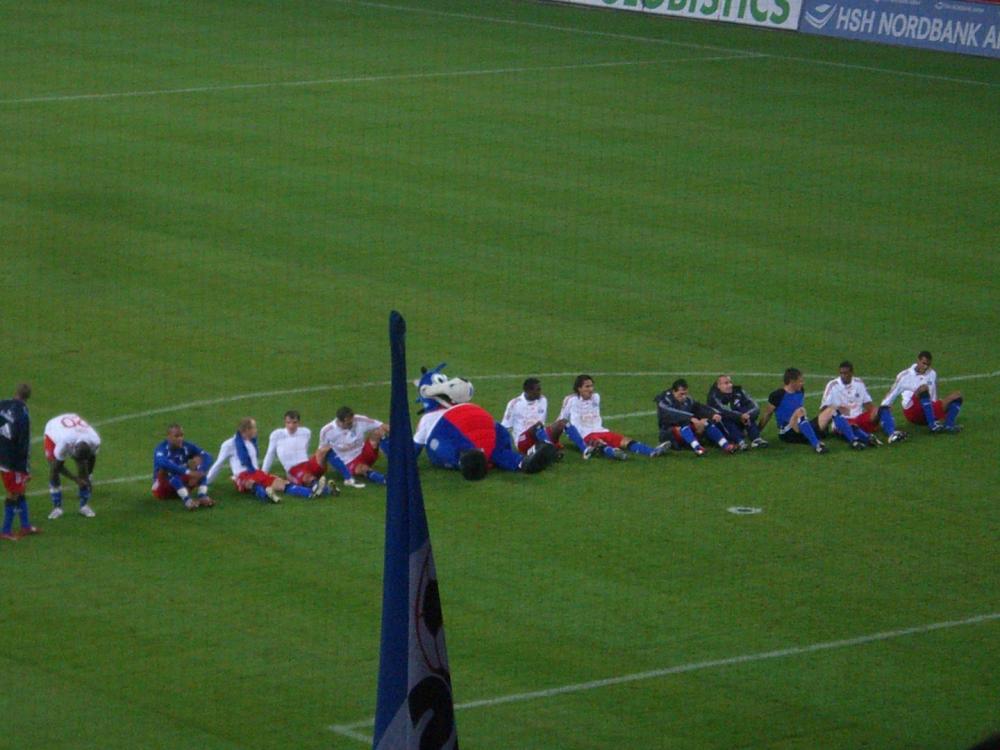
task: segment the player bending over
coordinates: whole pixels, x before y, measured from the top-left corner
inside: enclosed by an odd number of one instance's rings
[[[883,407],[891,407],[897,396],[901,395],[904,415],[911,424],[920,425],[928,425],[932,433],[958,433],[962,427],[955,423],[963,405],[963,397],[960,391],[951,392],[943,399],[938,400],[936,371],[931,368],[932,354],[926,350],[919,353],[915,364],[899,373],[892,387],[882,402]]]
[[[574,380],[573,393],[564,399],[559,418],[566,426],[566,433],[581,452],[583,458],[588,459],[596,453],[618,460],[625,460],[629,457],[627,451],[653,457],[663,455],[669,444],[661,444],[654,448],[621,434],[606,430],[603,425],[600,410],[600,396],[595,391],[593,378],[586,374],[581,374]]]
[[[93,518],[96,514],[89,504],[92,490],[92,478],[101,441],[98,432],[77,414],[67,413],[53,418],[46,424],[44,434],[44,452],[50,466],[49,493],[54,507],[47,518],[54,520],[63,516],[61,476],[65,476],[78,486],[79,514]],[[65,466],[67,458],[73,458],[77,469],[76,475]]]

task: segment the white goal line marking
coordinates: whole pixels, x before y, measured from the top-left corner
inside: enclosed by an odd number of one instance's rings
[[[712,660],[684,664],[614,677],[572,684],[551,688],[465,702],[454,705],[455,710],[494,706],[508,703],[521,702],[586,691],[702,670],[743,664],[857,646],[940,630],[984,623],[1000,619],[1000,611],[965,618],[875,633],[850,638]],[[330,725],[328,729],[343,736],[370,744],[373,738],[355,730],[374,727],[374,718],[343,724]]]
[[[537,28],[545,30],[689,48],[732,53],[739,52],[749,56],[798,62],[845,69],[858,70],[922,79],[982,86],[993,88],[1000,87],[1000,84],[985,81],[871,66],[787,55],[760,53],[733,48],[670,40],[661,38],[602,31],[506,18],[485,16],[364,0],[333,0],[340,3],[405,12],[418,13],[490,23]]]
[[[750,52],[731,51],[728,55],[646,60],[627,60],[540,66],[526,66],[484,69],[473,69],[339,77],[320,79],[226,84],[117,92],[37,96],[0,100],[0,105],[8,105],[116,99],[276,88],[311,87],[414,80],[506,75],[536,72],[579,70],[693,62],[708,62],[747,59],[764,56]]]

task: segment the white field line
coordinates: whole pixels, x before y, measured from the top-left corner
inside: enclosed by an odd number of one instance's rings
[[[38,96],[0,100],[0,105],[10,105],[116,99],[277,88],[310,87],[415,80],[507,75],[539,72],[593,69],[695,62],[725,61],[758,57],[763,56],[750,52],[733,52],[726,55],[710,57],[706,56],[683,58],[643,60],[627,60],[540,66],[526,66],[484,69],[473,69],[339,77],[319,79],[211,85],[176,88],[97,93]]]
[[[970,79],[862,65],[795,56],[758,53],[742,49],[675,41],[653,37],[592,30],[575,27],[455,12],[364,0],[334,0],[342,3],[390,10],[464,19],[478,22],[535,28],[552,31],[672,46],[721,52],[738,53],[758,58],[770,58],[838,68],[886,74],[919,79],[983,86],[991,88],[1000,87],[1000,83],[995,83]]]
[[[737,665],[857,646],[940,630],[979,624],[1000,619],[1000,612],[992,612],[963,619],[946,621],[888,631],[884,631],[851,638],[790,647],[771,651],[746,654],[725,658],[684,664],[658,669],[544,689],[471,701],[454,705],[456,710],[494,706],[509,703],[529,701],[703,670]],[[333,732],[362,742],[371,743],[372,738],[356,731],[363,728],[372,728],[375,719],[370,718],[349,723],[332,725],[328,727]]]

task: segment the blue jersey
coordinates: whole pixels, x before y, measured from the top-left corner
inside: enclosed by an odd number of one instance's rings
[[[158,472],[162,470],[171,475],[184,475],[189,469],[188,463],[191,459],[202,456],[202,470],[206,472],[213,462],[212,456],[193,443],[185,441],[180,447],[174,447],[165,439],[154,449],[153,462],[153,477],[155,481]]]
[[[775,407],[775,416],[779,429],[779,433],[783,433],[790,429],[790,420],[792,415],[795,411],[803,406],[805,396],[804,391],[799,391],[795,393],[789,393],[783,388],[774,391],[770,394],[768,400],[771,405]]]
[[[10,471],[25,473],[29,473],[30,437],[30,418],[28,408],[24,401],[17,399],[0,400],[0,468]]]

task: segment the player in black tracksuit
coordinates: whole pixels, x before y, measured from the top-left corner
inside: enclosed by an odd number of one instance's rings
[[[740,385],[734,385],[731,377],[727,375],[720,375],[709,391],[706,403],[722,415],[722,426],[731,441],[735,442],[741,450],[768,447],[768,442],[760,436],[760,431],[757,424],[760,408],[754,399]]]
[[[705,455],[706,450],[699,440],[699,436],[706,435],[727,453],[733,453],[737,447],[728,440],[720,429],[722,417],[718,411],[696,401],[688,395],[688,383],[683,379],[678,379],[666,390],[657,395],[654,399],[657,405],[661,441],[670,441],[676,449],[681,449],[686,443],[699,456]]]

